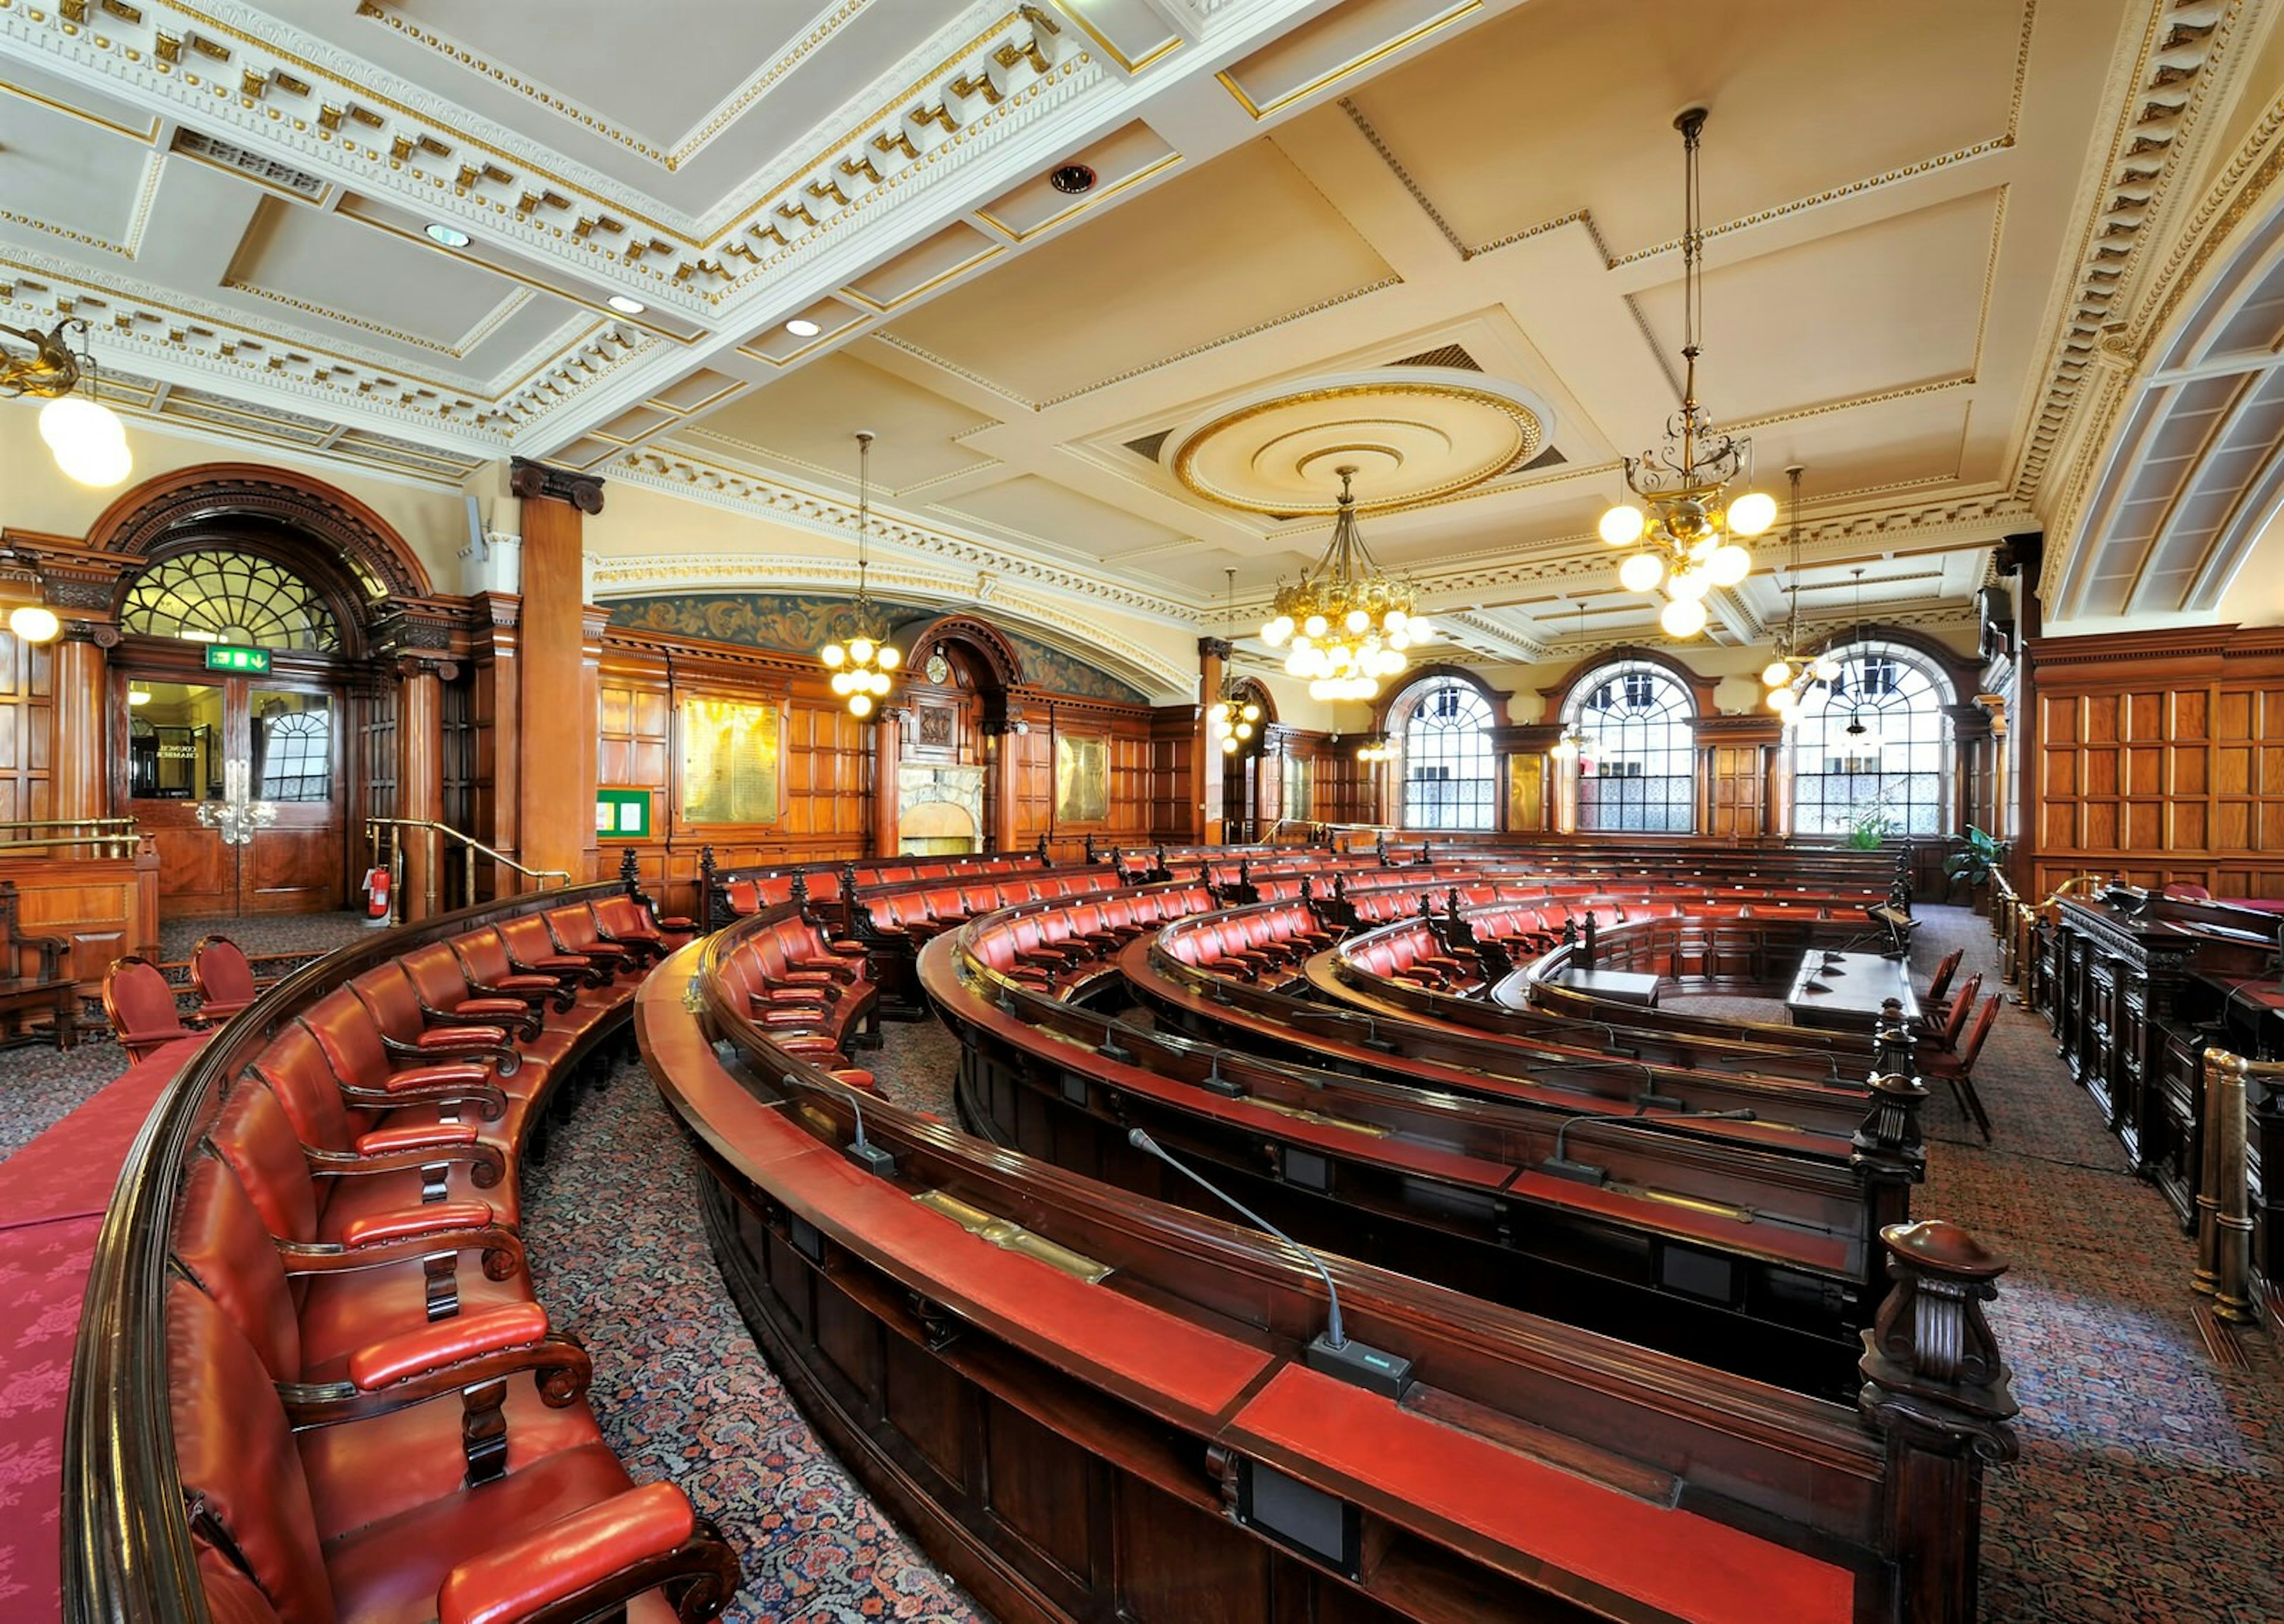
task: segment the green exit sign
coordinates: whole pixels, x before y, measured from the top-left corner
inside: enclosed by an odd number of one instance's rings
[[[270,670],[270,652],[265,649],[223,644],[207,644],[205,650],[205,666],[207,670],[254,675],[267,675]]]

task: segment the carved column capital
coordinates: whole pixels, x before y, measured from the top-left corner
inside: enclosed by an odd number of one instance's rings
[[[584,514],[600,514],[604,505],[603,480],[600,476],[555,467],[518,457],[512,458],[509,484],[512,494],[522,500],[548,499],[566,502]]]
[[[1233,645],[1229,640],[1201,636],[1198,641],[1198,652],[1201,659],[1214,658],[1226,662],[1232,659],[1233,654]]]

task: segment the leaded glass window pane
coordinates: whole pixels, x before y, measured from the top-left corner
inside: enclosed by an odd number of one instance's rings
[[[1565,721],[1575,724],[1584,739],[1578,760],[1578,827],[1582,832],[1686,833],[1694,828],[1696,759],[1693,704],[1686,690],[1668,673],[1654,665],[1631,661],[1596,671],[1578,685],[1566,710]]]
[[[1402,821],[1404,827],[1425,830],[1488,830],[1493,827],[1493,758],[1489,733],[1492,722],[1490,707],[1476,689],[1461,682],[1441,678],[1417,692],[1404,734],[1404,795]]]
[[[1832,651],[1842,669],[1831,683],[1812,688],[1797,707],[1799,720],[1792,730],[1795,832],[1803,835],[1845,836],[1860,816],[1875,814],[1886,819],[1888,833],[1910,836],[1947,835],[1951,745],[1945,706],[1952,701],[1949,683],[1926,660],[1901,645],[1871,643]]]
[[[333,615],[314,587],[281,566],[262,556],[223,550],[203,550],[160,560],[135,579],[121,606],[120,622],[123,630],[156,636],[290,651],[337,653],[340,648],[340,630]]]

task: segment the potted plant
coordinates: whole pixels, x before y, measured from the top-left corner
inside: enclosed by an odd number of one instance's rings
[[[1893,832],[1892,824],[1885,813],[1875,806],[1853,814],[1848,832],[1842,842],[1847,849],[1873,850],[1879,848],[1885,838]]]
[[[2004,863],[2006,854],[2006,844],[1976,827],[1969,826],[1963,837],[1963,847],[1945,858],[1946,901],[1952,888],[1963,882],[1968,886],[1975,912],[1986,912],[1989,906],[1987,886],[1992,871]]]

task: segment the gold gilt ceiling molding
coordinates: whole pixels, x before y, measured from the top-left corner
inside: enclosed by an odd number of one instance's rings
[[[856,504],[738,469],[707,463],[659,448],[639,447],[620,455],[597,470],[608,477],[759,515],[819,534],[855,538]],[[1110,603],[1142,613],[1187,624],[1206,605],[1203,599],[1192,602],[1034,557],[1004,546],[874,511],[870,533],[878,541],[1096,601]]]
[[[2095,395],[2076,433],[2076,452],[2066,475],[2051,492],[2049,534],[2077,538],[2081,533],[2103,460],[2110,452],[2118,418],[2140,391],[2142,365],[2158,344],[2169,337],[2183,300],[2200,285],[2211,260],[2254,211],[2272,208],[2284,177],[2284,98],[2274,101],[2208,188],[2163,264],[2152,277],[2139,308],[2124,332],[2104,332],[2094,347]],[[2067,548],[2049,546],[2042,560],[2040,596],[2057,597],[2076,545]]]
[[[910,198],[1035,124],[1072,97],[1106,81],[1106,73],[1050,15],[1028,4],[1012,11],[891,102],[763,189],[737,188],[718,219],[662,219],[637,206],[625,188],[584,166],[534,157],[520,139],[413,85],[372,85],[371,65],[320,40],[293,32],[292,50],[277,43],[278,20],[235,0],[208,0],[202,11],[169,0],[151,0],[124,20],[86,0],[58,0],[55,12],[25,0],[0,0],[0,39],[16,43],[68,78],[102,80],[166,103],[192,129],[220,128],[302,159],[418,210],[575,267],[608,260],[614,277],[637,276],[654,301],[709,310],[794,253],[815,246],[865,205]]]
[[[659,343],[617,322],[590,322],[585,335],[563,347],[551,340],[550,358],[536,373],[515,379],[506,402],[447,380],[428,379],[394,362],[247,332],[235,314],[128,281],[98,285],[74,269],[20,248],[0,254],[0,306],[26,324],[44,327],[66,317],[86,318],[101,332],[103,343],[136,367],[163,375],[191,374],[242,391],[251,386],[271,388],[324,412],[363,411],[416,431],[447,433],[457,442],[497,455],[513,441],[522,419],[552,398],[565,399],[616,376],[630,362],[653,352]]]
[[[1098,617],[1011,584],[993,572],[931,568],[923,562],[894,561],[870,566],[871,588],[882,596],[948,606],[981,605],[1001,612],[1020,630],[1037,633],[1042,641],[1147,691],[1185,696],[1196,689],[1197,668],[1173,664],[1147,648],[1103,629]],[[751,554],[688,555],[667,553],[598,559],[591,565],[590,589],[599,598],[630,597],[661,589],[684,592],[754,586],[851,593],[858,583],[853,561]]]
[[[708,113],[682,140],[664,149],[616,126],[575,100],[526,79],[454,39],[426,28],[392,10],[388,0],[359,0],[356,16],[376,21],[432,52],[481,75],[517,95],[673,172],[678,169],[864,11],[871,0],[840,0]]]
[[[2121,90],[2118,115],[2102,171],[2105,180],[2082,229],[2071,293],[2050,356],[2047,380],[2017,465],[2013,487],[2021,496],[2037,496],[2106,337],[2122,320],[2121,293],[2139,264],[2141,249],[2178,166],[2243,7],[2239,0],[2155,0],[2133,65]],[[2049,547],[2044,569],[2056,570],[2067,548]]]

